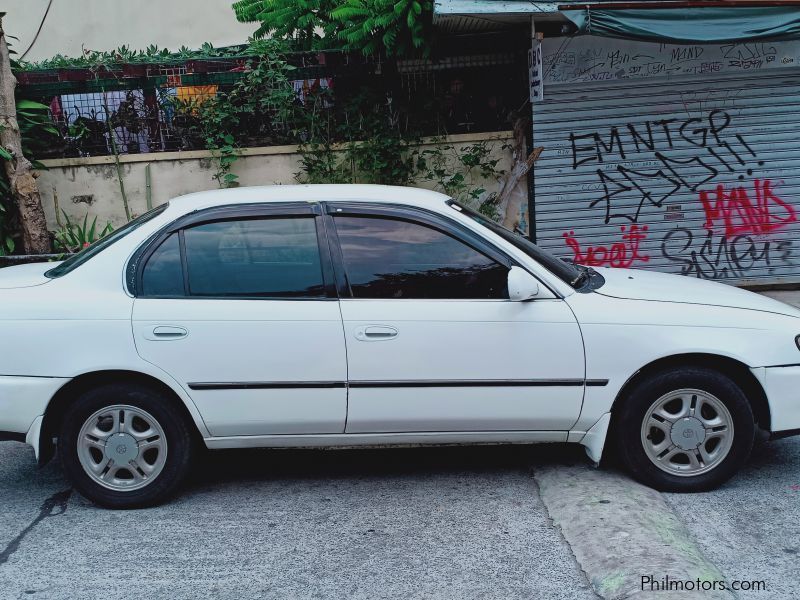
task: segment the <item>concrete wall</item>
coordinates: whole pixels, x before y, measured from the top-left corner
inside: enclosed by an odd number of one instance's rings
[[[74,219],[82,219],[88,213],[91,219],[97,214],[100,226],[109,221],[118,226],[126,222],[113,157],[92,157],[73,159],[53,159],[42,161],[49,168],[40,172],[38,181],[48,222],[52,229],[56,228],[54,196],[58,197],[59,207]],[[204,151],[180,152],[121,156],[123,177],[132,212],[139,215],[146,210],[145,168],[150,165],[152,202],[155,206],[179,195],[219,187],[212,178],[215,168],[209,152]],[[243,149],[242,157],[235,163],[234,172],[239,175],[240,185],[296,184],[296,174],[301,170],[296,146],[278,146],[273,147]],[[491,144],[493,156],[500,159],[499,169],[509,170],[511,163],[511,151],[503,145],[511,142],[511,132],[502,132],[495,134],[469,134],[449,136],[443,143],[459,147],[484,140]],[[758,292],[800,308],[800,290],[774,290]],[[488,181],[481,183],[490,191],[496,189],[496,182]],[[419,182],[421,187],[432,187],[424,182]]]
[[[39,172],[38,182],[49,225],[53,229],[57,228],[55,213],[56,197],[59,207],[72,217],[82,219],[88,213],[91,219],[96,215],[101,226],[109,221],[117,227],[126,221],[114,158],[110,156],[84,158],[52,159],[41,161],[48,168]],[[215,162],[208,151],[120,155],[122,175],[131,211],[137,215],[146,211],[146,167],[150,167],[152,205],[157,205],[182,194],[219,188],[212,177],[216,169]],[[297,183],[296,176],[301,169],[296,146],[275,146],[244,149],[233,170],[242,186]],[[509,170],[511,162],[511,151],[503,147],[511,138],[511,132],[451,135],[443,143],[457,148],[481,141],[487,141],[491,146],[493,158],[501,159],[497,169]],[[498,188],[495,181],[479,181],[489,192]],[[431,183],[419,182],[421,187],[431,187]],[[432,146],[434,141],[429,140],[423,145]]]
[[[139,51],[152,44],[175,50],[182,46],[197,49],[206,41],[218,47],[245,43],[258,26],[237,22],[231,5],[233,0],[138,0],[126,2],[118,0],[56,0],[52,4],[36,41],[25,59],[35,61],[50,58],[58,54],[75,57],[81,55],[84,49],[106,51],[113,50],[123,45]],[[0,12],[7,12],[3,22],[6,33],[20,39],[11,41],[18,53],[24,52],[31,43],[45,13],[49,0],[0,0]]]

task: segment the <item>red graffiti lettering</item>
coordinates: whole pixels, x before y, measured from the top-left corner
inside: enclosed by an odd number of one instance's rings
[[[772,189],[772,182],[768,179],[754,179],[754,189],[756,200],[754,205],[745,188],[740,186],[727,191],[722,183],[716,187],[716,197],[712,204],[708,191],[700,191],[699,197],[704,209],[706,220],[704,226],[708,231],[714,231],[717,220],[722,220],[724,224],[724,232],[727,237],[745,234],[765,234],[780,229],[797,220],[796,211],[791,205],[779,197]]]
[[[620,227],[622,234],[622,241],[613,244],[609,247],[603,246],[587,246],[585,253],[581,250],[579,241],[575,237],[574,231],[564,232],[563,236],[566,243],[574,253],[573,262],[588,266],[606,266],[628,268],[638,261],[643,262],[649,262],[649,256],[640,253],[640,243],[646,238],[648,226],[644,225],[640,228],[638,224],[633,224],[628,231],[625,225]]]

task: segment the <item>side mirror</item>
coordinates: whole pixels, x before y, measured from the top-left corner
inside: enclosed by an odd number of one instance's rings
[[[536,298],[539,294],[539,284],[535,277],[520,267],[512,266],[508,274],[508,279],[507,281],[510,301],[524,301]]]

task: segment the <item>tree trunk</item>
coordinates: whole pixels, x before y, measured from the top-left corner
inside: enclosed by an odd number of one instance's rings
[[[22,241],[23,251],[28,254],[41,254],[50,252],[51,245],[45,217],[36,180],[36,174],[30,161],[23,156],[21,136],[18,124],[14,92],[16,81],[11,70],[8,48],[0,16],[0,145],[11,154],[12,159],[3,161],[12,196],[16,204],[22,232]]]
[[[530,169],[538,158],[544,147],[536,147],[531,154],[526,156],[526,130],[530,125],[529,117],[521,116],[514,121],[513,131],[514,137],[512,154],[514,161],[512,167],[501,179],[499,183],[499,190],[495,200],[499,216],[499,222],[509,229],[514,230],[520,225],[519,221],[522,207],[528,200],[527,180],[524,179]]]

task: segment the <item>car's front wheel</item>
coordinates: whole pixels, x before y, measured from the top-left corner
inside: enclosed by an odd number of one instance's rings
[[[65,471],[75,487],[83,496],[102,506],[121,509],[149,506],[163,501],[175,492],[188,472],[193,448],[190,425],[168,397],[149,387],[130,384],[109,384],[84,392],[66,411],[58,441],[58,448]]]
[[[666,370],[639,382],[623,399],[615,418],[615,430],[617,449],[620,457],[635,477],[644,483],[662,491],[691,492],[709,490],[728,480],[746,460],[752,448],[755,434],[755,425],[752,409],[742,389],[728,376],[710,369],[693,367]]]

